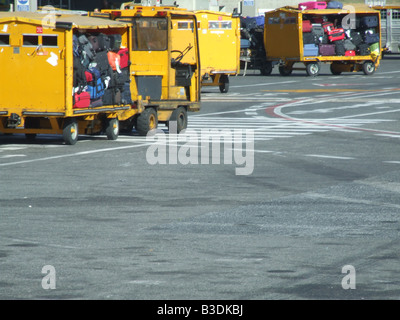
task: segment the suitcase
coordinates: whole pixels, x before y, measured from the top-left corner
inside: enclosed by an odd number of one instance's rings
[[[333,42],[345,39],[345,33],[343,28],[339,28],[337,29],[333,29],[327,32],[329,41]]]
[[[380,54],[380,45],[378,41],[377,43],[375,43],[369,46],[370,52],[373,53],[373,52],[378,55]]]
[[[81,62],[81,60],[79,57],[75,56],[73,56],[73,85],[74,87],[85,86],[86,84],[85,69]]]
[[[312,32],[312,24],[310,20],[303,20],[302,25],[303,32]]]
[[[321,24],[315,25],[315,23],[312,27],[312,33],[318,38],[323,37],[324,33],[325,33],[323,28]]]
[[[365,56],[370,55],[370,45],[368,44],[363,43],[357,46],[357,53],[362,56]]]
[[[318,56],[318,51],[319,49],[317,45],[313,44],[305,44],[304,47],[304,56]]]
[[[120,55],[120,65],[121,69],[127,68],[130,64],[129,57],[129,50],[126,48],[118,50],[118,54]]]
[[[356,55],[356,51],[354,50],[348,50],[346,51],[345,52],[345,56],[355,56]]]
[[[91,104],[90,107],[93,108],[99,107],[103,106],[103,102],[101,96],[100,98],[93,100],[91,100]]]
[[[341,9],[343,8],[343,4],[341,2],[337,1],[331,1],[327,3],[327,5],[326,9]]]
[[[115,93],[114,89],[106,89],[102,98],[102,101],[103,105],[108,106],[114,105],[115,97]]]
[[[344,42],[345,50],[348,51],[354,50],[356,49],[356,45],[354,45],[352,41],[349,39],[348,39],[344,40]]]
[[[335,51],[337,56],[344,56],[346,51],[344,46],[344,42],[342,41],[336,41],[335,44]]]
[[[350,38],[352,42],[355,46],[357,46],[363,42],[362,36],[361,36],[360,32],[352,31],[351,30],[350,37]]]
[[[112,70],[108,60],[108,52],[106,51],[100,51],[102,52],[97,52],[94,62],[96,62],[96,67],[100,72],[101,76],[111,76],[112,72]]]
[[[106,34],[102,33],[99,33],[97,37],[99,48],[98,52],[99,51],[107,51],[111,49],[110,40],[110,39]]]
[[[370,44],[375,43],[380,41],[380,38],[378,33],[373,34],[369,33],[366,33],[365,36],[364,41],[366,44]]]
[[[373,28],[378,26],[378,16],[364,16],[366,17],[361,17],[360,22],[360,27],[363,28]]]
[[[312,33],[303,33],[303,44],[317,44],[319,41],[317,37]]]
[[[326,33],[331,30],[334,29],[334,24],[330,22],[324,22],[323,21],[322,26],[325,32]]]
[[[122,36],[119,34],[113,34],[108,36],[110,41],[110,50],[115,51],[119,51],[121,46],[122,40]]]
[[[87,92],[82,92],[79,94],[80,93],[75,93],[74,96],[74,103],[73,108],[88,108],[90,105],[90,94]]]
[[[298,4],[298,9],[301,10],[305,10],[322,9],[326,9],[327,5],[327,3],[326,2],[318,1],[312,1],[308,2],[303,2]]]
[[[130,88],[130,84],[129,83],[125,83],[122,90],[121,97],[121,103],[125,105],[131,105],[132,103],[131,92]]]
[[[336,55],[335,44],[320,44],[319,47],[319,52],[321,56],[334,56]]]

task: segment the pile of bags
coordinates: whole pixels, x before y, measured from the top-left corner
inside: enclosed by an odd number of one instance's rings
[[[116,34],[108,35],[101,33],[96,34],[78,33],[73,36],[74,74],[73,84],[74,88],[74,108],[82,108],[97,107],[105,105],[121,105],[132,104],[130,87],[129,58],[129,50],[121,47],[121,34]]]
[[[354,56],[358,55],[363,56],[369,55],[373,53],[379,56],[379,44],[380,38],[378,28],[378,16],[362,16],[356,17],[355,24],[355,29],[345,29],[342,24],[342,21],[338,21],[338,15],[320,16],[308,17],[304,14],[303,19],[303,33],[304,55],[307,56]]]

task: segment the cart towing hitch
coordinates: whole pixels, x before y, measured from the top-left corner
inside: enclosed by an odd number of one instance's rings
[[[18,127],[21,123],[21,118],[18,114],[14,113],[12,113],[8,119],[7,122],[7,127],[10,128],[14,128]]]

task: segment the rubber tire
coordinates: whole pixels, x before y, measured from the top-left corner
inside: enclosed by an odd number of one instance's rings
[[[176,121],[177,123],[176,128],[177,132],[176,132],[178,134],[183,130],[187,129],[188,119],[187,112],[186,108],[181,106],[174,110],[167,124],[167,125],[170,130],[171,125],[170,124],[171,121]],[[175,132],[169,132],[171,133],[175,133]]]
[[[221,75],[220,78],[220,83],[219,88],[221,93],[227,93],[229,90],[229,77],[226,75]]]
[[[365,75],[372,75],[375,71],[376,67],[375,69],[375,64],[371,61],[367,61],[363,63],[362,68],[363,71]]]
[[[78,123],[76,119],[74,118],[68,118],[64,120],[63,131],[63,136],[64,142],[68,145],[75,145],[78,140]]]
[[[150,108],[147,108],[138,116],[136,125],[136,129],[140,136],[145,136],[152,130],[157,129],[158,125],[158,118],[156,110],[154,108],[148,107]]]
[[[293,70],[291,69],[293,68],[288,68],[285,66],[279,66],[279,72],[281,76],[287,76],[291,75]]]
[[[343,73],[340,71],[335,70],[335,65],[337,64],[332,63],[330,66],[330,70],[333,75],[340,75]]]
[[[264,61],[266,62],[262,63],[262,67],[260,69],[261,74],[264,76],[270,75],[271,74],[273,69],[272,62],[270,61]]]
[[[320,67],[318,63],[314,62],[311,62],[306,65],[306,71],[308,76],[315,77],[319,75],[320,71]]]
[[[106,124],[105,129],[106,135],[108,140],[117,140],[119,135],[119,131],[120,125],[119,127],[119,122],[118,118],[112,118],[110,119],[106,119]]]

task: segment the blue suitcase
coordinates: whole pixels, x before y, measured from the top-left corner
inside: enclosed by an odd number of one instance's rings
[[[378,17],[376,16],[364,16],[366,17],[362,17],[360,21],[360,27],[363,28],[373,28],[378,26]]]
[[[343,4],[341,2],[337,1],[331,1],[327,3],[327,9],[341,9],[343,8]]]
[[[304,47],[304,56],[318,56],[319,51],[319,47],[317,45],[313,44],[305,44]]]

